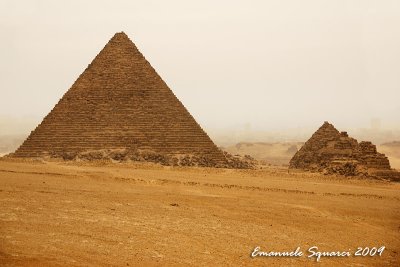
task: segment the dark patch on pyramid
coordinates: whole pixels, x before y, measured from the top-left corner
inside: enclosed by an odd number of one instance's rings
[[[312,136],[293,157],[290,162],[289,168],[321,172],[329,174],[333,173],[350,176],[357,175],[382,177],[395,180],[400,177],[398,172],[391,170],[390,164],[388,158],[383,154],[376,151],[376,146],[369,142],[363,141],[359,143],[356,139],[349,137],[346,132],[339,132],[332,124],[325,122]]]
[[[226,156],[212,141],[135,46],[124,32],[115,34],[112,38],[84,71],[51,111],[12,156],[19,157],[52,157],[68,159],[73,159],[77,157],[96,158],[109,157],[120,159],[130,158],[134,160],[166,161],[177,160],[182,157],[191,164],[194,158],[205,166],[222,166],[229,161]]]

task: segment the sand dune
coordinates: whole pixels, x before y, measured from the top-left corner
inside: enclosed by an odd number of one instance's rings
[[[23,142],[26,137],[26,135],[21,135],[23,134],[19,135],[4,135],[0,136],[0,156],[2,156],[11,152],[14,152]]]
[[[379,152],[383,153],[388,157],[391,164],[391,167],[396,169],[399,170],[400,170],[400,142],[398,141],[394,141],[392,142],[385,143],[377,147]]]
[[[224,147],[223,149],[229,153],[234,154],[245,155],[249,155],[260,161],[267,164],[278,165],[282,165],[287,166],[290,160],[297,151],[304,144],[301,142],[277,142],[273,143],[263,142],[257,142],[253,143],[249,142],[241,142],[235,145]]]

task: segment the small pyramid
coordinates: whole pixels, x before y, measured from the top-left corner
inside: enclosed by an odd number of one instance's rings
[[[179,155],[190,155],[201,157],[211,165],[215,165],[227,162],[224,154],[212,141],[135,46],[125,33],[116,33],[49,113],[12,156],[17,157],[41,157],[45,156],[66,158],[73,157],[86,151],[113,150],[123,150],[132,153],[139,151],[150,151],[157,154],[170,156]]]
[[[389,161],[387,157],[376,150],[376,146],[369,142],[362,142],[358,143],[357,140],[348,136],[347,132],[339,132],[330,122],[325,122],[312,136],[294,156],[290,161],[289,168],[298,169],[328,173],[336,173],[344,175],[362,175],[371,176],[375,175],[388,176],[392,177],[397,176],[391,169]]]

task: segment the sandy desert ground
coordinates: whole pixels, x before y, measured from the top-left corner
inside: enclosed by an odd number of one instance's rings
[[[400,184],[381,181],[350,179],[295,172],[289,174],[285,168],[272,167],[256,170],[237,170],[202,168],[175,168],[146,164],[88,163],[48,162],[25,160],[0,159],[0,266],[205,266],[400,266]],[[263,251],[291,251],[298,247],[308,256],[307,249],[317,245],[320,251],[350,251],[353,255],[358,247],[386,247],[382,256],[323,258],[318,262],[305,256],[297,258],[249,257],[255,246],[260,246]]]

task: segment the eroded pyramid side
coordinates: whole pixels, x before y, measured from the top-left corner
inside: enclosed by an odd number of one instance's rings
[[[347,132],[339,132],[332,124],[325,122],[292,158],[289,164],[289,168],[328,173],[335,173],[345,175],[354,175],[379,176],[397,179],[398,173],[392,170],[388,159],[384,154],[378,152],[375,145],[370,142],[365,141],[358,143],[357,140],[348,136]]]

